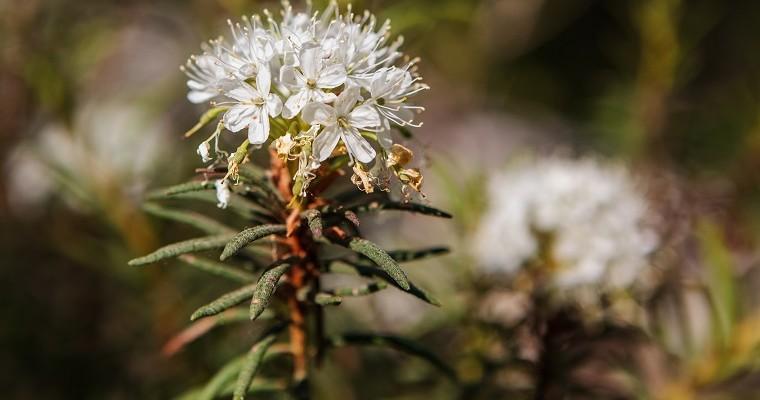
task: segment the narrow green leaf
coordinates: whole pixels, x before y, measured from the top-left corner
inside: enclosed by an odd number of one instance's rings
[[[198,122],[184,134],[184,137],[187,138],[191,136],[209,123],[216,119],[218,116],[220,114],[228,109],[228,107],[215,107],[208,110],[200,117]]]
[[[314,209],[303,211],[302,215],[306,220],[309,228],[314,238],[321,238],[323,233],[323,223],[320,211]]]
[[[234,233],[234,230],[204,215],[195,212],[174,210],[151,203],[144,203],[142,209],[146,212],[154,216],[190,225],[206,233],[211,234]]]
[[[391,335],[367,333],[347,333],[341,335],[335,336],[328,339],[328,345],[335,347],[340,347],[348,345],[371,345],[388,347],[423,359],[427,361],[444,373],[446,376],[455,381],[457,380],[456,373],[449,366],[433,353],[429,350],[416,342],[402,337]]]
[[[342,297],[329,293],[316,293],[314,300],[316,304],[324,306],[327,305],[338,305],[342,303]]]
[[[409,291],[410,285],[407,276],[395,260],[387,253],[374,243],[365,239],[356,237],[349,240],[348,247],[354,251],[365,256],[371,260],[382,269],[403,289]]]
[[[288,389],[287,381],[282,380],[277,380],[258,378],[253,380],[247,389],[247,394],[270,393],[285,393]],[[203,387],[187,391],[175,400],[197,400],[203,391]],[[229,382],[220,389],[219,389],[214,397],[217,398],[232,395],[235,387],[236,382]]]
[[[190,320],[194,321],[200,318],[217,314],[227,309],[235,306],[243,302],[248,299],[253,295],[257,285],[255,284],[251,284],[225,294],[212,302],[199,308],[191,315]]]
[[[425,290],[411,282],[410,283],[410,287],[406,289],[401,288],[395,280],[385,271],[379,268],[364,265],[348,260],[340,259],[342,260],[337,260],[349,266],[355,270],[361,275],[367,277],[377,277],[382,279],[401,290],[422,300],[432,305],[437,306],[441,305],[439,301]]]
[[[350,288],[338,288],[330,291],[333,295],[345,297],[352,296],[352,297],[368,295],[382,290],[387,288],[388,284],[384,282],[380,281],[375,281],[358,287]]]
[[[267,172],[251,163],[247,163],[239,167],[239,173],[240,177],[266,192],[273,202],[281,204],[284,202],[278,190],[275,188],[267,174]]]
[[[198,269],[206,272],[242,283],[250,283],[255,281],[255,275],[245,271],[230,266],[222,263],[193,255],[183,255],[177,258],[186,264]]]
[[[180,194],[201,191],[212,190],[216,187],[213,181],[192,181],[153,191],[146,196],[149,200],[156,200],[169,198]]]
[[[394,210],[405,211],[443,218],[452,218],[451,214],[445,212],[432,207],[416,203],[407,202],[385,201],[387,202],[374,201],[369,203],[351,207],[348,209],[357,213],[364,212],[369,212],[383,210]]]
[[[259,225],[242,231],[233,237],[226,245],[220,257],[222,261],[237,253],[241,249],[245,247],[252,242],[265,237],[275,234],[282,234],[286,232],[286,225]]]
[[[218,395],[219,395],[224,386],[234,379],[241,369],[246,358],[245,356],[239,356],[229,362],[219,371],[209,381],[198,395],[195,400],[213,400]]]
[[[387,252],[392,258],[398,262],[408,262],[422,259],[435,256],[448,254],[450,249],[443,247],[432,247],[430,248],[414,250],[393,250]]]
[[[153,263],[168,258],[175,257],[179,255],[224,247],[226,243],[230,241],[234,236],[234,234],[224,234],[192,239],[168,245],[160,248],[152,253],[142,257],[131,260],[128,264],[131,266],[138,266]]]
[[[728,346],[732,337],[738,314],[738,303],[735,279],[735,270],[733,261],[722,234],[718,226],[710,221],[704,220],[698,224],[698,234],[708,273],[707,286],[713,311],[712,330],[719,345],[723,347]]]
[[[274,217],[272,216],[270,211],[242,196],[236,193],[232,193],[228,205],[227,209],[248,220],[259,221],[263,223],[268,221],[272,221]],[[196,191],[184,192],[173,195],[172,198],[179,199],[185,199],[196,200],[216,205],[218,200],[214,191],[207,190],[205,191]]]
[[[246,394],[252,381],[259,369],[266,353],[269,348],[275,341],[277,337],[275,333],[270,333],[252,347],[247,355],[244,363],[238,375],[233,394],[233,400],[244,400]]]
[[[262,274],[255,287],[251,301],[249,315],[251,320],[258,318],[264,311],[267,307],[281,277],[291,266],[291,259],[276,261],[270,268]]]

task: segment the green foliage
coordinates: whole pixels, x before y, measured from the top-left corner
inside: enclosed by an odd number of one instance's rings
[[[255,276],[250,273],[228,265],[204,258],[186,254],[178,257],[179,260],[188,265],[200,270],[235,281],[241,283],[249,283],[255,281]]]
[[[354,269],[360,276],[381,278],[386,282],[434,306],[440,306],[441,304],[438,300],[428,293],[427,291],[411,282],[409,282],[409,288],[405,289],[399,286],[397,282],[385,271],[379,268],[365,265],[344,259],[336,260],[344,263]]]
[[[303,211],[302,215],[306,220],[313,237],[318,239],[322,238],[323,232],[323,223],[321,213],[315,209]]]
[[[275,234],[280,234],[285,233],[286,229],[285,225],[261,225],[246,229],[234,236],[225,246],[220,258],[222,261],[237,253],[241,249],[245,247],[252,242],[265,237]]]
[[[191,136],[198,131],[214,120],[222,113],[226,111],[229,107],[213,107],[205,112],[200,118],[198,122],[190,129],[183,135],[187,138]]]
[[[259,317],[264,311],[269,303],[270,299],[276,288],[277,284],[282,276],[291,266],[291,260],[282,260],[274,263],[268,270],[264,272],[255,286],[250,307],[250,319],[253,320]]]
[[[195,398],[195,400],[213,400],[226,384],[232,381],[239,372],[246,361],[246,356],[239,356],[226,364],[220,371],[215,374],[213,378],[209,381]]]
[[[222,296],[208,304],[201,307],[192,314],[190,318],[193,321],[203,317],[215,315],[227,309],[235,306],[250,298],[254,293],[257,286],[256,284],[251,284],[228,293]]]
[[[328,293],[318,293],[315,295],[314,302],[317,304],[322,306],[331,305],[338,305],[342,303],[342,297],[338,296]]]
[[[250,385],[253,379],[256,375],[269,348],[275,341],[277,337],[275,331],[267,335],[252,347],[246,357],[239,374],[238,375],[233,394],[233,400],[243,400],[248,391]]]
[[[187,240],[162,247],[152,253],[142,257],[131,260],[128,264],[131,266],[138,266],[153,263],[161,260],[178,256],[183,254],[204,251],[223,247],[235,236],[232,234],[223,234]]]
[[[442,247],[432,247],[418,250],[397,250],[387,251],[387,254],[397,262],[408,262],[448,254],[450,249]]]
[[[147,199],[152,200],[159,200],[169,198],[181,194],[214,189],[215,185],[213,181],[193,181],[184,183],[153,191],[147,195]]]
[[[270,318],[276,321],[289,321],[290,315],[277,315],[270,306],[280,285],[290,285],[281,296],[295,296],[298,301],[314,307],[339,306],[344,297],[370,295],[392,286],[437,306],[438,301],[409,280],[399,263],[445,254],[447,249],[439,247],[385,251],[376,244],[360,236],[357,213],[396,210],[450,218],[448,213],[420,204],[395,202],[384,196],[372,196],[368,202],[346,207],[328,201],[326,206],[301,212],[300,221],[289,218],[286,205],[264,171],[245,162],[238,168],[240,183],[232,186],[233,194],[226,211],[236,214],[249,227],[236,233],[237,228],[220,223],[215,219],[197,212],[175,209],[157,202],[165,200],[198,200],[210,203],[217,203],[212,182],[196,181],[156,191],[149,196],[152,201],[142,206],[146,212],[157,217],[185,224],[212,235],[167,245],[146,256],[130,261],[130,265],[142,265],[173,257],[189,267],[245,285],[197,309],[190,318],[193,323],[168,343],[164,352],[172,354],[217,326],[242,320],[243,312],[235,307],[250,299],[250,307],[245,315],[252,320]],[[274,348],[281,323],[276,323],[248,353],[229,362],[202,388],[190,392],[183,397],[189,399],[211,399],[219,396],[232,394],[234,399],[243,399],[247,393],[287,389],[299,391],[280,382],[257,379],[256,375]],[[294,290],[289,272],[294,267],[302,268],[299,273],[308,273],[306,268],[317,268],[329,273],[331,262],[347,262],[359,275],[372,279],[361,286],[322,291],[317,284],[309,290]],[[350,334],[323,343],[327,348],[349,344],[376,345],[391,347],[426,359],[446,372],[442,363],[424,349],[410,341],[388,335]],[[223,261],[235,255],[257,266],[264,266],[260,276],[232,265],[191,254],[212,249],[222,249],[219,259]],[[284,245],[285,234],[295,235],[299,243],[305,244],[306,258],[291,256],[289,252],[280,253]],[[334,251],[335,244],[352,250],[351,259],[325,259],[320,255]],[[266,243],[272,247],[266,250],[256,244],[271,236],[278,237]],[[243,162],[247,150],[243,149],[236,156]],[[272,254],[284,254],[281,259],[271,262]]]
[[[352,297],[368,295],[382,290],[387,288],[389,286],[385,282],[379,281],[374,281],[358,287],[348,288],[338,288],[331,291],[332,295],[343,297],[354,296]]]
[[[383,250],[370,241],[360,238],[352,238],[347,246],[356,252],[365,256],[371,260],[391,277],[396,284],[406,291],[410,290],[410,284],[406,275],[396,261]]]
[[[707,287],[714,315],[712,319],[712,329],[716,337],[719,346],[724,347],[728,346],[734,334],[733,330],[737,320],[738,308],[737,293],[734,274],[735,270],[731,256],[718,227],[710,222],[702,221],[698,227],[699,237],[708,272]]]
[[[152,203],[145,203],[141,208],[146,212],[157,217],[166,219],[186,224],[194,227],[208,234],[213,234],[234,233],[234,230],[220,223],[213,219],[201,214],[193,212],[175,210]]]
[[[334,336],[328,339],[328,344],[333,347],[340,347],[350,345],[360,345],[365,346],[370,345],[388,347],[423,359],[427,361],[437,368],[452,380],[457,380],[457,375],[449,366],[429,350],[414,341],[399,336],[391,335],[368,333],[345,333],[345,334]]]
[[[366,212],[371,212],[383,210],[394,210],[403,211],[444,218],[452,218],[452,215],[443,211],[425,205],[409,202],[383,201],[376,201],[365,204],[349,207],[349,210],[359,213]]]

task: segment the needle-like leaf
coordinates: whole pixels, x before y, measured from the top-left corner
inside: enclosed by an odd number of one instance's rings
[[[302,216],[306,218],[307,224],[314,238],[321,238],[323,233],[323,223],[320,211],[314,209],[303,211]]]
[[[380,281],[375,281],[358,287],[348,288],[339,288],[329,291],[336,296],[346,297],[350,296],[352,297],[368,295],[379,291],[384,289],[388,287],[387,283]]]
[[[372,202],[351,207],[348,209],[357,213],[364,212],[368,212],[384,210],[393,210],[406,211],[426,215],[444,218],[452,218],[452,215],[439,209],[416,203],[408,202],[384,201],[374,201]]]
[[[212,302],[199,308],[191,315],[190,320],[194,321],[200,318],[217,314],[227,309],[235,306],[250,298],[253,294],[256,288],[257,284],[251,284],[225,294]]]
[[[186,254],[177,258],[186,264],[203,271],[241,283],[250,283],[255,281],[256,277],[250,273],[222,263],[193,255]]]
[[[430,248],[411,250],[391,250],[386,252],[397,262],[408,262],[441,255],[449,254],[449,249],[444,247],[432,247]]]
[[[128,264],[131,266],[138,266],[153,263],[168,258],[175,257],[182,254],[191,253],[213,249],[224,247],[226,243],[230,241],[234,236],[234,234],[223,234],[218,235],[192,239],[187,240],[162,247],[152,253],[142,257],[131,260]]]
[[[276,331],[267,335],[252,347],[247,356],[238,375],[233,394],[233,400],[244,400],[246,394],[253,379],[256,375],[261,365],[265,355],[270,346],[276,341]]]
[[[419,357],[429,362],[440,370],[450,378],[455,381],[457,380],[457,374],[450,367],[433,353],[416,342],[402,337],[391,335],[368,333],[347,333],[338,336],[334,336],[328,339],[328,345],[335,347],[340,347],[348,345],[373,345],[389,347],[408,354]]]
[[[275,234],[282,234],[286,232],[286,225],[259,225],[242,231],[233,237],[226,245],[220,257],[222,261],[237,253],[241,249],[245,247],[252,242],[265,237]]]
[[[145,203],[142,207],[143,210],[152,215],[162,218],[186,224],[194,227],[206,233],[211,234],[234,233],[234,230],[204,215],[195,212],[175,210],[171,209],[152,203]]]
[[[156,200],[169,198],[180,194],[208,190],[213,190],[215,186],[213,181],[192,181],[156,190],[148,194],[147,198],[151,200]]]
[[[395,260],[387,253],[374,243],[365,239],[356,237],[349,240],[348,247],[354,251],[367,257],[388,274],[403,290],[410,290],[410,285],[407,276]]]
[[[249,315],[251,320],[258,318],[264,311],[269,303],[271,297],[274,292],[281,277],[291,267],[293,259],[284,259],[276,262],[267,270],[261,276],[255,287],[251,301]]]

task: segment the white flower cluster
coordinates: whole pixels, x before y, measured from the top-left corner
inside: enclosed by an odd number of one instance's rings
[[[195,103],[211,101],[217,106],[226,108],[222,121],[223,127],[232,132],[246,130],[250,145],[261,146],[274,134],[276,140],[288,133],[287,141],[295,140],[310,152],[304,156],[289,154],[294,159],[301,159],[299,174],[306,176],[334,153],[339,143],[343,144],[352,162],[369,163],[377,158],[378,152],[371,142],[376,142],[383,158],[392,145],[391,132],[392,127],[418,126],[413,117],[423,108],[407,103],[410,97],[427,88],[415,71],[416,60],[410,60],[398,51],[403,39],[389,41],[390,22],[378,25],[375,17],[368,12],[356,16],[350,9],[342,15],[334,1],[322,12],[294,12],[290,4],[284,1],[280,22],[265,10],[263,20],[260,16],[244,17],[240,23],[229,22],[232,38],[211,40],[203,45],[203,54],[191,57],[183,69],[188,76],[188,99]],[[205,162],[211,160],[210,138],[199,147],[199,153]],[[298,128],[298,132],[287,132],[293,121],[313,129]]]
[[[483,216],[473,244],[473,249],[483,269],[489,273],[504,273],[512,275],[530,268],[544,269],[547,286],[570,290],[577,287],[594,287],[602,290],[627,287],[634,283],[649,265],[648,257],[658,243],[657,235],[646,226],[647,203],[637,190],[626,170],[618,166],[602,165],[592,160],[567,160],[552,158],[537,162],[530,162],[492,177],[489,192],[490,206]]]

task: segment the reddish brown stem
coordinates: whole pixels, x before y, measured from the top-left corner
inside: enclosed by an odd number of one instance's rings
[[[308,378],[309,360],[309,347],[307,331],[307,302],[299,299],[299,295],[313,288],[318,278],[318,270],[314,261],[315,257],[309,250],[312,246],[308,237],[301,234],[304,230],[300,229],[300,208],[295,208],[282,217],[287,221],[288,231],[286,237],[281,240],[283,252],[290,256],[295,256],[303,260],[291,267],[287,275],[289,289],[286,293],[286,298],[289,314],[290,323],[289,328],[290,346],[293,357],[293,378],[297,384],[303,387]],[[286,162],[277,157],[277,153],[272,152],[271,157],[270,172],[272,180],[286,202],[292,199],[290,171]],[[308,387],[304,390],[308,394]],[[277,254],[281,256],[286,254]]]

